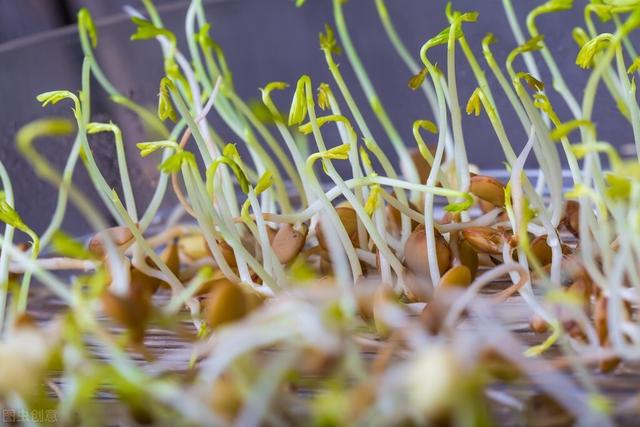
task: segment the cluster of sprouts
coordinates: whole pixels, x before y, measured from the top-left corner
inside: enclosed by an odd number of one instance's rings
[[[640,3],[636,0],[593,0],[584,7],[584,27],[572,29],[577,64],[589,77],[581,94],[569,87],[536,23],[550,13],[579,13],[570,0],[549,0],[529,12],[523,28],[509,0],[501,0],[517,44],[501,65],[492,53],[494,35],[468,41],[465,28],[480,24],[478,13],[445,9],[448,25],[413,52],[401,41],[383,0],[374,1],[384,31],[410,76],[407,90],[422,90],[433,116],[413,122],[413,141],[404,141],[387,113],[351,39],[342,0],[331,0],[335,21],[320,34],[320,47],[333,81],[319,83],[306,74],[295,83],[273,82],[264,85],[260,107],[245,102],[237,93],[222,48],[212,38],[201,0],[192,0],[185,15],[186,51],[182,51],[150,0],[143,0],[144,11],[126,7],[135,28],[131,40],[157,40],[164,59],[164,77],[160,80],[157,111],[135,102],[113,85],[94,57],[99,37],[88,9],[78,13],[78,30],[84,56],[81,91],[56,90],[37,96],[42,105],[66,103],[73,118],[46,118],[25,125],[16,135],[17,147],[38,174],[59,192],[47,229],[36,234],[15,210],[11,179],[0,162],[0,219],[6,224],[0,238],[0,405],[15,410],[53,409],[59,423],[88,425],[106,415],[100,401],[104,393],[115,395],[125,409],[122,417],[140,423],[179,421],[180,425],[492,425],[500,414],[606,425],[637,408],[636,395],[623,402],[612,401],[593,374],[618,372],[640,358],[640,327],[636,313],[640,295],[640,113],[634,78],[640,74],[640,58],[629,36],[640,24]],[[149,205],[140,207],[128,171],[126,155],[134,151],[115,123],[94,122],[91,112],[92,80],[120,106],[133,112],[149,132],[149,140],[135,144],[141,157],[157,157],[159,176]],[[503,156],[508,180],[484,175],[468,159],[462,120],[482,120],[468,115],[488,118]],[[592,118],[601,85],[633,132],[637,155],[623,160],[611,143],[603,141]],[[116,192],[96,163],[91,140],[96,133],[108,133],[114,141],[121,192]],[[37,149],[38,138],[76,135],[63,170],[57,170]],[[60,230],[70,203],[83,214],[95,234],[85,243]],[[463,61],[470,65],[477,87],[466,100],[458,93],[456,63]],[[72,179],[76,168],[84,166],[99,198],[99,206],[77,188]],[[36,318],[38,289],[65,308],[46,320]],[[505,96],[518,121],[506,124],[495,100]],[[208,121],[217,114],[236,138],[227,142]],[[508,129],[516,126],[529,135],[523,149],[516,151]],[[156,220],[170,191],[179,201],[160,224]],[[149,339],[158,333],[180,344],[158,351]],[[349,87],[339,65],[352,67],[360,87]],[[375,136],[365,118],[371,111],[383,132]],[[530,395],[513,393],[509,383],[528,383]],[[436,49],[446,49],[446,63],[437,65],[431,57]],[[369,105],[357,105],[351,93],[362,89]],[[535,183],[524,167],[529,160],[538,166]],[[541,68],[553,77],[550,86],[541,80]],[[551,99],[564,104],[557,114]],[[397,165],[386,154],[390,143]],[[565,166],[572,182],[566,187]],[[499,84],[490,88],[487,75]]]

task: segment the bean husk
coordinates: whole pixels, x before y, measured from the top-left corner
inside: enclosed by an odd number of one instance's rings
[[[489,227],[468,227],[461,231],[462,236],[477,252],[492,255],[498,255],[502,254],[502,248],[506,241],[505,237],[502,231]]]

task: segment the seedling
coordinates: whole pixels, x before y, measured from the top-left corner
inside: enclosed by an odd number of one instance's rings
[[[149,109],[128,98],[112,84],[94,57],[100,33],[86,8],[78,14],[78,30],[84,58],[80,93],[57,89],[37,96],[42,105],[71,102],[72,120],[51,117],[28,124],[16,134],[18,148],[39,175],[58,190],[57,204],[43,233],[34,232],[16,209],[11,178],[0,163],[0,220],[6,224],[0,242],[0,404],[16,410],[57,407],[63,424],[97,422],[90,404],[102,391],[116,391],[136,421],[202,425],[320,424],[383,425],[434,423],[487,426],[486,398],[511,409],[525,407],[506,387],[489,388],[507,365],[510,379],[524,380],[544,393],[534,403],[567,419],[611,425],[611,403],[600,393],[592,372],[609,372],[640,358],[640,326],[638,322],[640,165],[637,158],[622,158],[593,121],[594,110],[608,107],[596,94],[602,80],[640,154],[640,114],[634,77],[640,65],[631,34],[640,24],[640,3],[636,0],[594,1],[584,7],[585,27],[572,30],[576,66],[589,76],[586,88],[570,88],[554,57],[554,47],[537,26],[549,14],[580,14],[570,0],[549,0],[527,14],[525,35],[510,0],[501,2],[516,42],[502,65],[492,52],[494,43],[509,43],[488,34],[479,41],[467,35],[467,27],[484,25],[477,12],[445,9],[448,26],[432,35],[415,55],[403,43],[383,0],[374,3],[386,35],[408,70],[408,91],[423,89],[432,115],[413,121],[413,143],[403,141],[365,67],[350,36],[349,19],[358,9],[342,0],[332,0],[333,21],[319,35],[319,44],[333,82],[318,82],[310,73],[293,82],[270,82],[261,89],[262,109],[247,103],[236,92],[233,75],[200,0],[192,0],[185,16],[186,52],[149,0],[143,0],[144,13],[131,7],[133,42],[160,43],[164,66],[156,108]],[[507,181],[480,173],[471,165],[462,121],[483,119],[487,117],[504,157]],[[92,77],[115,103],[134,112],[150,135],[146,141],[129,141],[115,123],[94,122],[91,110]],[[157,158],[159,177],[149,205],[142,207],[130,180],[125,147],[134,143],[141,157]],[[122,195],[115,191],[96,161],[89,136],[101,132],[113,135]],[[532,331],[542,334],[537,345],[526,348],[499,308],[520,297]],[[58,172],[37,149],[35,139],[76,133],[63,170]],[[65,308],[50,322],[24,322],[30,312],[37,312],[33,279]],[[86,244],[60,230],[70,201],[79,209],[93,230]],[[148,338],[159,330],[181,337],[180,348],[156,355]],[[95,204],[77,188],[72,178],[79,162],[86,169],[101,203]],[[460,62],[468,62],[477,88],[463,101],[458,86]],[[169,189],[180,201],[164,224],[152,227]],[[358,105],[342,71],[350,64],[369,105]],[[226,142],[207,117],[217,114],[235,139]],[[303,386],[319,389],[317,397],[303,400],[293,394]],[[523,149],[512,136],[514,125],[529,136]],[[568,106],[569,116],[554,108],[552,91]],[[384,134],[376,136],[366,114],[369,108]],[[549,362],[541,357],[553,346],[564,356]],[[50,399],[41,384],[64,383]],[[435,64],[433,51],[446,49],[446,63]],[[537,183],[524,167],[532,159],[537,164]],[[514,111],[517,122],[505,123],[504,104]],[[573,181],[568,189],[563,181],[565,164]],[[344,162],[351,172],[341,175],[335,162]],[[484,67],[493,74],[499,86],[491,87]],[[398,162],[385,151],[384,140],[388,140]],[[149,366],[137,364],[134,353],[144,356]],[[370,352],[377,353],[375,364],[365,361]],[[106,356],[103,362],[94,357],[94,348]],[[542,66],[553,78],[543,82]],[[324,137],[330,127],[338,138]],[[613,23],[601,32],[601,21]]]

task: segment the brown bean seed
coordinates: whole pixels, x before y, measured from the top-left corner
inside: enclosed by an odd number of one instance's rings
[[[157,290],[161,281],[155,277],[149,276],[132,266],[131,265],[130,272],[130,287],[135,288],[135,292],[147,292],[153,295]]]
[[[469,191],[477,197],[497,207],[504,207],[505,203],[505,188],[503,184],[495,178],[481,175],[476,175],[471,178]]]
[[[211,328],[216,328],[222,325],[236,321],[244,317],[248,311],[247,303],[245,294],[239,285],[231,283],[224,283],[219,286],[216,286],[207,297],[204,304],[204,318]]]
[[[210,252],[206,241],[203,235],[189,235],[181,237],[178,241],[178,245],[180,252],[187,256],[191,261],[196,261],[205,257],[210,256]]]
[[[612,357],[606,358],[601,360],[598,366],[601,372],[605,373],[609,373],[616,369],[622,361],[619,357]]]
[[[575,201],[570,200],[566,203],[564,216],[560,222],[565,226],[567,230],[571,232],[574,236],[579,238],[579,229],[580,223],[579,219],[580,207],[579,203]]]
[[[160,255],[161,260],[166,264],[169,269],[174,275],[179,276],[180,272],[180,262],[178,245],[174,241],[168,244]],[[149,259],[149,264],[156,268],[156,263]]]
[[[542,266],[544,266],[551,263],[552,259],[552,251],[551,247],[547,244],[547,235],[542,235],[537,237],[531,242],[530,246],[531,252],[531,256]]]
[[[478,254],[472,246],[465,240],[461,239],[458,246],[459,251],[459,255],[461,264],[467,267],[470,271],[472,280],[476,277],[479,265],[479,258]]]
[[[399,234],[401,230],[401,218],[403,214],[397,209],[388,203],[385,208],[385,212],[387,217],[387,220],[389,227],[394,234]],[[410,202],[409,207],[415,211],[420,212],[422,211],[414,204]],[[411,227],[413,231],[417,227],[419,223],[411,219]]]
[[[532,330],[536,333],[541,334],[547,332],[549,328],[549,324],[541,317],[535,314],[531,317],[530,321],[530,325]]]
[[[596,300],[594,311],[594,325],[600,344],[604,347],[610,347],[608,332],[608,324],[607,320],[608,316],[608,299],[601,295]],[[606,373],[612,372],[621,362],[620,358],[612,356],[600,360],[598,365],[601,372]]]
[[[466,266],[462,265],[457,265],[448,270],[441,278],[438,289],[448,288],[453,287],[459,287],[466,288],[471,284],[472,280],[471,272]]]
[[[267,225],[266,228],[266,229],[268,236],[269,243],[272,245],[278,231],[278,229],[272,227]]]
[[[354,209],[348,205],[342,204],[334,208],[352,243],[355,247],[358,247],[358,236],[357,215]],[[315,230],[319,245],[324,249],[328,251],[328,247],[326,239],[324,235],[323,226],[326,223],[332,230],[333,228],[328,218],[324,217],[320,218]]]
[[[132,265],[130,272],[130,282],[132,287],[139,288],[136,290],[149,292],[152,296],[156,292],[160,285],[170,286],[168,284],[154,277],[149,276],[136,268]],[[171,242],[164,248],[163,252],[159,255],[161,259],[175,276],[179,278],[180,272],[180,263],[178,246],[175,242]],[[146,258],[146,264],[151,268],[158,269],[157,265],[151,258]]]
[[[438,334],[442,328],[444,320],[448,310],[448,305],[439,299],[435,299],[426,305],[420,316],[420,320],[427,332],[434,335]]]
[[[228,280],[220,270],[216,270],[213,275],[211,279],[203,283],[195,294],[197,296],[201,296],[212,292],[219,287],[229,284],[234,285],[234,283]]]
[[[570,293],[580,300],[586,313],[589,308],[589,299],[591,292],[591,283],[587,280],[582,279],[578,279],[566,289],[566,292]]]
[[[607,298],[601,296],[596,299],[594,310],[594,325],[599,341],[601,345],[605,345],[608,341],[607,309]]]
[[[429,164],[417,148],[415,148],[410,150],[410,154],[419,177],[421,184],[426,182],[431,171],[431,167]],[[435,146],[428,146],[429,150],[431,151],[432,155],[435,154]]]
[[[245,294],[245,299],[247,307],[247,312],[250,313],[262,306],[262,305],[267,299],[267,297],[253,290],[249,289],[242,289]]]
[[[271,244],[272,248],[281,264],[287,264],[297,256],[304,246],[306,239],[308,228],[304,223],[297,228],[295,228],[290,224],[283,224],[278,230]]]
[[[232,268],[236,267],[237,265],[235,254],[231,246],[230,246],[226,241],[222,240],[217,242],[224,258],[228,265]]]
[[[412,233],[409,237],[405,245],[405,263],[409,270],[417,276],[424,277],[429,275],[429,266],[426,242],[426,234],[424,226],[420,224]],[[444,237],[435,230],[435,240],[437,263],[441,274],[445,272],[449,267],[451,263],[451,251],[448,243]]]
[[[478,201],[478,206],[483,213],[487,213],[494,209],[495,209],[496,206],[489,202],[485,200],[478,198],[477,203]]]
[[[232,422],[243,405],[244,398],[239,386],[232,381],[233,376],[225,374],[219,377],[214,383],[210,394],[209,395],[211,407],[226,420]]]
[[[108,290],[103,293],[101,299],[105,313],[117,322],[127,328],[129,332],[131,340],[136,343],[142,342],[149,319],[152,312],[152,306],[150,298],[151,293],[132,287],[129,294],[125,296],[117,295]]]

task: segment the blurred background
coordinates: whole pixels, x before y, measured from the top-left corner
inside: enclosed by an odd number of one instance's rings
[[[95,19],[120,14],[124,5],[129,4],[135,4],[135,1],[115,0],[0,0],[0,43],[69,25],[76,23],[77,12],[83,7],[89,7]],[[161,6],[170,3],[180,3],[175,0],[154,0],[154,5]]]
[[[0,0],[0,159],[11,173],[19,212],[38,231],[48,224],[57,192],[36,177],[14,148],[15,133],[24,124],[39,117],[58,115],[72,118],[67,104],[42,109],[34,98],[41,92],[58,89],[78,90],[82,56],[74,23],[78,8],[88,7],[98,27],[97,60],[115,86],[141,104],[153,106],[157,103],[158,84],[163,72],[161,53],[155,41],[128,41],[135,28],[121,8],[127,3],[143,11],[140,0]],[[322,81],[333,83],[318,45],[318,34],[332,19],[331,2],[327,0],[309,0],[304,8],[295,8],[292,0],[204,0],[214,39],[224,49],[238,93],[246,100],[258,99],[259,88],[274,80],[294,83],[303,73],[310,74],[316,87]],[[434,119],[422,91],[411,91],[406,84],[412,75],[394,51],[381,26],[373,0],[351,0],[344,6],[347,21],[356,47],[388,112],[408,145],[413,145],[411,125],[415,119]],[[140,159],[134,144],[146,139],[143,128],[131,113],[112,104],[95,84],[92,95],[93,121],[112,120],[123,129],[131,172],[141,208],[146,205],[157,176],[155,159]],[[576,10],[541,17],[539,26],[575,96],[579,99],[589,72],[578,68],[574,63],[578,49],[570,33],[578,25],[584,26],[582,9],[588,0],[575,0]],[[445,0],[387,0],[387,7],[401,37],[417,59],[420,45],[446,26]],[[460,10],[479,10],[479,22],[465,25],[467,39],[481,60],[480,43],[486,33],[493,32],[498,40],[493,49],[500,64],[516,45],[499,0],[454,0],[453,7]],[[504,159],[490,124],[484,115],[464,117],[465,135],[470,160],[483,168],[501,167]],[[600,137],[621,147],[632,141],[631,127],[620,116],[608,94],[600,90],[595,117]],[[167,27],[179,36],[179,46],[184,47],[184,18],[188,1],[155,0]],[[91,137],[91,143],[110,183],[118,190],[117,170],[112,141],[106,136]],[[515,147],[523,147],[526,136],[491,74],[487,73],[496,95],[498,105]],[[344,54],[337,58],[348,83],[380,142],[389,146],[371,112]],[[460,53],[457,68],[460,103],[464,106],[477,84]],[[64,165],[71,141],[38,141],[38,146],[58,168]],[[528,11],[543,2],[539,0],[513,0],[514,7],[523,24]],[[83,232],[87,225],[72,211],[64,226],[71,232]],[[550,88],[549,95],[561,117],[566,121],[571,118],[563,103]],[[238,142],[213,113],[209,120],[229,142]],[[75,177],[86,192],[92,192],[84,168],[79,164]],[[433,58],[444,69],[446,49],[434,49]],[[289,107],[291,91],[277,99],[282,110]],[[551,80],[540,60],[543,81],[550,87]],[[517,68],[524,71],[524,65],[518,61]]]

